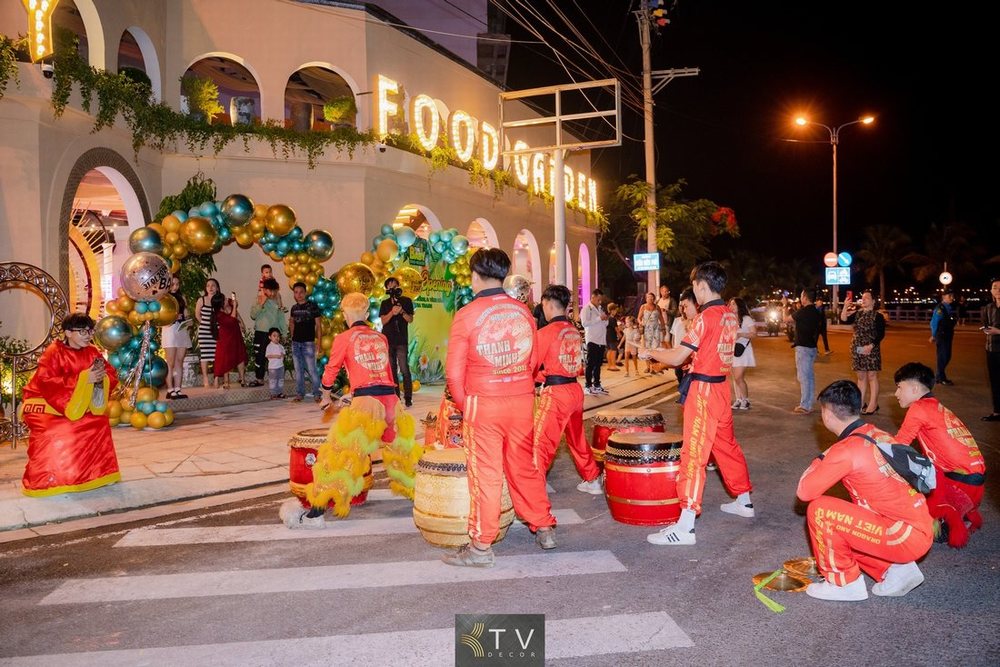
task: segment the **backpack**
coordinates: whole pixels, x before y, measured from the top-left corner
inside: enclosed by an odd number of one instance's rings
[[[921,494],[927,494],[936,488],[936,475],[933,463],[928,457],[922,455],[912,446],[897,443],[879,442],[866,434],[855,434],[876,446],[886,461],[894,470],[899,475]]]

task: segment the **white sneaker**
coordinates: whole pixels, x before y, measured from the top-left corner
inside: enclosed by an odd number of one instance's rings
[[[609,395],[609,391],[604,388],[601,386],[597,386],[593,388],[593,390],[596,394],[605,395]]]
[[[720,505],[721,511],[746,518],[754,518],[755,514],[754,508],[752,504],[742,504],[737,500]]]
[[[749,400],[750,399],[742,399],[742,404],[740,409],[744,410],[748,410],[751,408],[751,404]]]
[[[688,545],[694,545],[696,542],[695,532],[692,530],[685,532],[679,528],[678,524],[672,524],[657,532],[647,535],[647,541],[652,544],[657,545],[681,546]]]
[[[740,399],[735,399],[730,407],[734,410],[736,410],[741,409],[742,405],[742,400]]]
[[[311,517],[307,517],[309,510],[302,507],[300,502],[296,499],[290,499],[281,505],[279,512],[279,516],[284,524],[290,529],[321,529],[325,528],[325,521],[324,516]]]
[[[592,387],[585,387],[583,392],[587,395],[596,395],[596,393],[593,389]]]
[[[603,476],[600,475],[592,481],[583,481],[576,486],[576,490],[593,495],[604,495]]]
[[[806,590],[808,596],[818,599],[834,601],[860,601],[868,599],[868,592],[863,576],[859,576],[857,579],[843,586],[837,586],[825,581],[809,584]]]
[[[710,472],[714,472],[718,469],[716,464],[710,462],[706,464],[706,471]]]
[[[901,597],[924,582],[924,577],[916,563],[912,561],[904,564],[891,564],[882,581],[874,584],[872,588],[872,593],[881,596]]]

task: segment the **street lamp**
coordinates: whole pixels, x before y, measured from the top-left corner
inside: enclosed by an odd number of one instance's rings
[[[837,150],[840,132],[843,128],[857,124],[871,125],[875,120],[874,116],[865,116],[833,128],[822,123],[811,121],[804,116],[800,116],[795,119],[795,123],[800,126],[813,125],[821,127],[827,130],[829,134],[829,141],[832,147],[832,155],[833,191],[832,196],[833,246],[832,250],[834,254],[838,254],[837,231]],[[838,305],[839,285],[833,285],[832,294],[832,312],[838,312]]]

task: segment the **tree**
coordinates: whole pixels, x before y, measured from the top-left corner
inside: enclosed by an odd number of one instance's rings
[[[930,280],[936,280],[947,264],[949,272],[967,279],[979,275],[978,260],[981,250],[975,242],[976,233],[971,227],[963,223],[952,222],[941,226],[933,222],[924,238],[924,253],[910,253],[905,259],[913,268],[914,278],[919,282]]]
[[[896,226],[877,225],[866,228],[864,239],[857,254],[858,258],[864,265],[864,274],[869,285],[877,276],[879,281],[879,295],[883,307],[885,302],[886,288],[885,276],[886,270],[895,269],[905,273],[903,259],[909,256],[911,238]]]

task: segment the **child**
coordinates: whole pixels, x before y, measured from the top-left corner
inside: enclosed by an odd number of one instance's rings
[[[260,269],[260,277],[258,287],[258,295],[263,294],[265,281],[274,278],[272,266],[268,264],[263,264]],[[276,302],[279,308],[283,311],[285,310],[281,298],[280,291],[275,291],[273,298]]]
[[[961,420],[939,402],[931,393],[934,383],[934,371],[921,363],[912,362],[903,365],[896,372],[894,378],[897,388],[895,394],[902,408],[908,408],[903,423],[895,438],[898,443],[909,444],[917,438],[925,454],[935,465],[937,484],[927,497],[929,511],[940,531],[939,541],[946,539],[952,548],[962,548],[968,543],[970,532],[980,529],[983,520],[978,508],[983,495],[985,468],[984,458],[970,432]]]
[[[640,343],[642,333],[634,316],[627,316],[625,319],[625,325],[623,331],[624,347],[625,377],[630,377],[629,368],[630,360],[635,370],[635,374],[638,375],[638,350]]]
[[[266,348],[265,355],[267,359],[267,364],[271,399],[281,399],[285,398],[283,391],[284,363],[285,349],[280,343],[281,339],[281,331],[277,328],[270,328],[268,335],[270,341]]]

